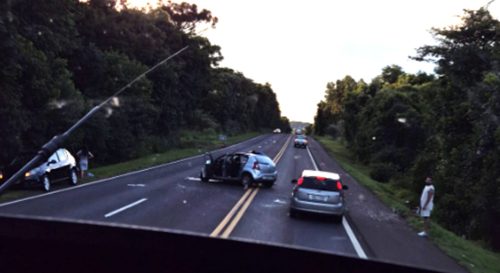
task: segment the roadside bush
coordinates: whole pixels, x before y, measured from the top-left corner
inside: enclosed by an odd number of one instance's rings
[[[372,171],[370,171],[370,177],[375,180],[379,182],[385,183],[389,181],[393,175],[394,176],[396,173],[396,168],[392,164],[382,163],[376,163],[372,165]]]

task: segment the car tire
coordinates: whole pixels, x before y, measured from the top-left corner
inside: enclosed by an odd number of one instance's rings
[[[292,218],[297,218],[298,216],[298,212],[296,210],[292,209],[290,209],[289,212],[289,216]]]
[[[200,171],[200,180],[203,182],[209,182],[209,178],[204,175],[204,171],[202,171],[204,170]]]
[[[41,181],[41,186],[43,191],[48,192],[50,191],[51,183],[50,185],[50,180],[48,176],[48,174],[47,176],[46,174],[42,176]]]
[[[251,175],[247,173],[243,174],[242,180],[242,183],[244,187],[244,188],[248,188],[252,185],[253,181],[253,179]]]
[[[69,184],[72,185],[76,185],[78,182],[78,175],[75,168],[74,168],[70,170],[69,175]]]

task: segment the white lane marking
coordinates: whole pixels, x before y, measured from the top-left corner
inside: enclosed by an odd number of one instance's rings
[[[306,149],[309,155],[315,169],[315,170],[319,170],[318,165],[317,167],[316,163],[308,146],[306,146]]]
[[[123,177],[140,173],[155,169],[164,167],[182,162],[204,156],[201,154],[171,162],[155,166],[145,169],[131,172],[103,179],[72,187],[49,192],[44,194],[37,195],[24,198],[0,204],[0,207],[6,206],[17,203],[43,197],[76,189],[93,185]],[[264,138],[266,135],[262,135],[247,140],[243,142],[237,143],[227,147],[219,149],[214,150],[211,152],[221,151],[233,148],[233,147],[255,139],[260,137]]]
[[[104,216],[106,218],[110,217],[125,210],[140,204],[141,203],[147,200],[147,198],[143,198],[139,200],[130,204],[113,211],[109,213]]]
[[[351,241],[351,242],[357,253],[360,258],[366,259],[368,258],[367,256],[353,232],[348,222],[345,217],[343,217],[342,222],[343,226]]]
[[[145,187],[145,184],[127,184],[127,186],[132,187]]]
[[[202,180],[198,177],[187,177],[184,179],[188,180],[193,181],[200,181]]]
[[[185,180],[194,181],[200,181],[202,180],[198,177],[186,177]],[[209,179],[208,183],[209,182],[220,182],[220,180],[213,179]]]
[[[347,220],[344,216],[342,222],[344,228],[355,250],[357,254],[360,258],[366,259],[368,258],[366,254],[361,246]],[[319,170],[313,157],[311,152],[310,151],[309,147],[306,147],[307,150],[311,160],[314,166],[315,170]]]
[[[277,199],[276,199],[272,202],[280,204],[286,204],[287,202],[283,200]]]

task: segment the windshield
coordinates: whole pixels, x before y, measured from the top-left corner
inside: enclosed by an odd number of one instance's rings
[[[500,106],[500,1],[326,1],[201,1],[81,0],[39,1],[17,0],[0,2],[0,216],[46,217],[49,222],[61,220],[92,225],[126,225],[128,229],[141,228],[167,230],[223,239],[270,244],[288,249],[306,249],[319,253],[448,272],[500,272]],[[308,193],[294,199],[297,182],[304,170],[337,173],[346,189],[332,198]],[[337,181],[306,178],[301,186],[305,188],[338,191]],[[22,165],[35,159],[28,168]]]
[[[303,177],[303,181],[300,185],[300,187],[309,189],[313,189],[331,191],[340,191],[337,187],[337,181],[330,179],[319,178],[313,177]]]
[[[260,164],[273,165],[274,165],[274,163],[269,157],[265,156],[256,156],[257,160]]]

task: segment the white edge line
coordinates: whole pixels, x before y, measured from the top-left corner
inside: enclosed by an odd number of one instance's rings
[[[140,204],[141,203],[147,200],[147,198],[143,198],[139,200],[130,204],[113,211],[103,216],[106,218],[110,217],[125,210]]]
[[[360,258],[366,259],[368,258],[367,256],[353,232],[346,218],[344,217],[343,216],[342,222],[343,226],[346,231],[356,252]]]
[[[309,147],[307,145],[306,147],[307,151],[309,155],[314,166],[315,170],[319,170],[319,169],[313,157],[311,152],[310,151]]]
[[[342,219],[342,224],[354,248],[357,254],[360,258],[366,259],[368,258],[366,254],[360,244],[355,235],[346,218],[344,216]],[[313,157],[308,146],[306,148],[313,164],[315,169],[319,170]]]
[[[155,169],[164,167],[170,165],[193,159],[199,157],[201,157],[205,154],[201,154],[171,162],[166,163],[159,165],[140,170],[134,171],[103,179],[87,183],[72,187],[50,192],[43,194],[32,196],[0,204],[0,207],[11,205],[17,203],[34,199],[43,197],[54,194],[68,191],[76,189],[83,187],[89,186],[107,181],[112,180],[126,176],[133,175]],[[245,142],[261,137],[266,135],[262,135],[255,137],[239,143],[236,143],[230,146],[214,150],[212,152],[220,151],[232,148]]]

